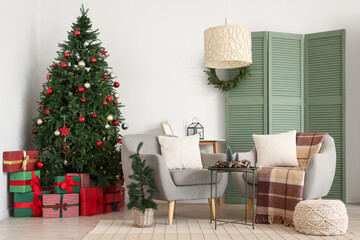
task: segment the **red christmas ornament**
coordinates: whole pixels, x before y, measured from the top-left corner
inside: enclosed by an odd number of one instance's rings
[[[81,116],[79,118],[79,122],[83,123],[84,121],[85,123],[85,117]]]
[[[41,104],[41,109],[43,110],[45,105],[43,104]]]
[[[107,75],[103,75],[103,78],[106,79],[109,77]]]
[[[112,96],[109,96],[105,99],[109,102],[111,102],[113,100]]]
[[[120,85],[120,83],[119,82],[115,82],[114,85],[117,89]]]
[[[91,60],[92,63],[95,63],[97,60],[94,56]]]
[[[64,143],[61,145],[66,146],[66,142],[62,142]]]
[[[66,62],[62,62],[61,65],[62,68],[66,68],[68,66]]]
[[[121,180],[124,181],[124,176],[123,177],[122,175]]]
[[[118,104],[118,100],[116,100],[115,99],[114,104]]]
[[[32,134],[34,134],[35,133],[37,129],[35,128],[32,129]]]
[[[84,86],[83,88],[82,86],[78,88],[79,93],[80,92],[84,92]]]
[[[121,111],[118,111],[118,114],[121,115]]]
[[[104,48],[101,52],[101,56],[106,56],[107,50],[106,52]]]
[[[70,57],[70,53],[69,52],[65,52],[64,56],[68,58]]]
[[[78,30],[76,30],[75,33],[76,36],[78,36],[82,33]]]
[[[119,121],[118,120],[114,120],[116,121],[113,121],[113,123],[115,126],[119,125]]]
[[[54,91],[50,88],[47,89],[47,94],[52,94],[53,92]]]
[[[50,80],[50,75],[47,75],[46,78],[48,80]]]
[[[43,167],[44,163],[39,161],[39,163],[38,161],[36,165],[38,169],[41,169]]]
[[[58,65],[55,63],[53,63],[53,67],[56,67]]]
[[[67,128],[65,125],[65,123],[62,128],[59,129],[61,133],[61,136],[69,136],[69,132],[70,128]]]
[[[94,113],[92,116],[94,118],[98,117],[96,116],[98,115]]]
[[[83,103],[87,102],[86,101],[86,99],[84,98],[80,101]]]
[[[122,144],[122,140],[121,137],[118,141],[119,144]]]
[[[104,101],[103,104],[105,106],[108,104],[107,101]]]
[[[47,114],[50,114],[51,111],[48,109],[44,112]]]
[[[101,141],[99,141],[95,144],[99,147],[101,147],[103,144],[103,142]]]

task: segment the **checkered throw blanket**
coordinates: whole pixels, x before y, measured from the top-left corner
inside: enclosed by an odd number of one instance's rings
[[[327,133],[315,133],[297,133],[296,138],[297,152],[297,156],[299,167],[264,167],[260,169],[259,175],[256,214],[256,223],[279,224],[283,224],[287,226],[293,226],[292,222],[293,212],[297,203],[303,200],[303,190],[305,174],[304,168],[312,155],[319,152],[323,141]]]

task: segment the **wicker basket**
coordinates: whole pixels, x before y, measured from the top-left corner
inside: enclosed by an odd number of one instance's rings
[[[142,228],[152,227],[153,226],[154,218],[154,209],[152,208],[146,208],[145,213],[142,213],[138,208],[134,207],[133,210],[133,218],[135,227]]]

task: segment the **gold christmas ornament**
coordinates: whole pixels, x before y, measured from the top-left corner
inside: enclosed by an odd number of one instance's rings
[[[115,79],[116,77],[115,73],[113,72],[112,71],[109,75],[110,80],[111,79]]]
[[[110,122],[114,120],[112,119],[114,119],[112,115],[108,115],[106,118],[108,122],[109,121]]]
[[[81,61],[78,62],[78,66],[81,68],[84,68],[85,66],[85,62],[81,60]]]
[[[59,130],[56,130],[54,133],[55,136],[60,136],[60,134],[61,134]]]
[[[110,125],[108,124],[106,124],[105,127],[105,129],[108,129],[106,130],[110,129]]]
[[[117,99],[120,97],[120,94],[118,93],[114,93],[113,96],[116,100]]]

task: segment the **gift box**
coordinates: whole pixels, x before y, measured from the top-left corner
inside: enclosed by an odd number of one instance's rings
[[[17,193],[17,191],[14,195],[14,217],[40,217],[42,214],[42,196],[38,195],[33,192],[23,193]],[[41,191],[42,194],[49,194],[52,192],[48,191]]]
[[[104,193],[114,193],[118,192],[122,189],[122,185],[121,183],[117,183],[117,184],[109,186],[106,186],[104,190]]]
[[[42,189],[40,185],[40,170],[35,170],[37,171],[16,172],[14,172],[10,173],[10,192],[18,192],[22,193],[29,192],[34,192],[39,195],[42,195],[40,191]]]
[[[63,176],[80,176],[80,188],[86,188],[90,187],[90,178],[89,174],[83,173],[68,173]]]
[[[78,193],[80,192],[80,176],[55,176],[54,179],[54,192],[55,194]]]
[[[89,216],[97,214],[102,213],[104,212],[104,208],[103,191],[100,187],[94,187],[90,188],[84,188],[80,189],[80,215],[83,216]]]
[[[79,194],[47,194],[43,196],[42,204],[43,208],[43,217],[45,218],[68,217],[72,217],[79,216]]]
[[[121,199],[120,192],[116,192],[118,193],[104,193],[104,212],[118,211],[120,208]]]
[[[53,193],[54,195],[54,188],[43,188],[43,191],[50,191],[52,195]]]
[[[37,157],[38,155],[38,151],[8,151],[3,153],[3,172],[12,172],[31,171],[36,170],[36,164],[38,161]]]

